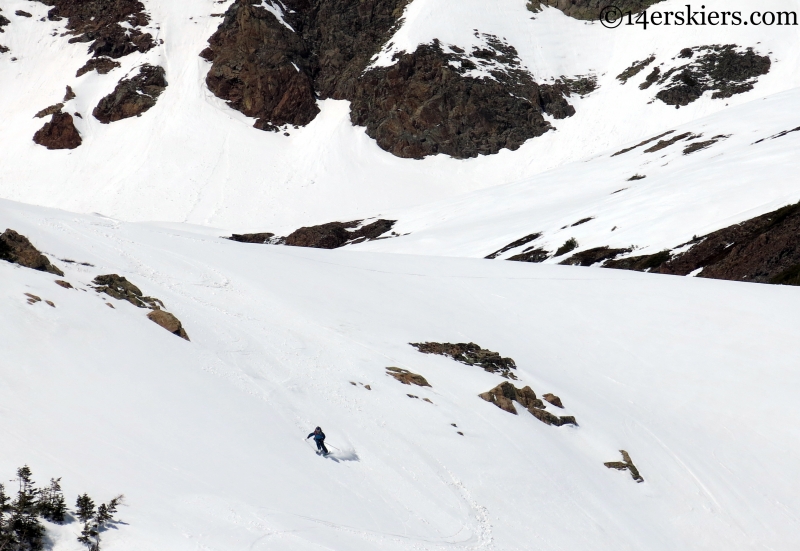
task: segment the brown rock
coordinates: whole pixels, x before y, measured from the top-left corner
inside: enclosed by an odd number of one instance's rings
[[[32,17],[32,14],[22,10],[16,10],[15,13],[15,15],[28,18]]]
[[[354,124],[366,127],[366,131],[382,148],[399,157],[416,158],[442,153],[458,158],[466,158],[495,153],[504,148],[515,150],[528,139],[541,135],[553,127],[542,117],[542,111],[552,112],[554,116],[568,116],[561,93],[536,85],[528,73],[515,64],[506,72],[492,73],[495,78],[477,79],[466,76],[469,70],[477,66],[468,57],[455,53],[444,53],[438,41],[431,44],[418,46],[414,52],[399,55],[394,66],[370,69],[360,79],[352,97],[351,120]],[[516,59],[516,51],[499,43],[491,53],[491,60],[511,62]]]
[[[119,62],[113,60],[107,57],[95,57],[88,60],[85,65],[78,69],[75,77],[79,77],[93,70],[97,71],[100,74],[107,74],[112,70],[121,66]]]
[[[163,68],[145,64],[140,67],[138,75],[130,79],[120,80],[113,92],[101,99],[97,106],[93,111],[93,116],[102,123],[106,124],[127,118],[138,116],[152,108],[156,103],[158,98],[168,85]]]
[[[496,37],[483,35],[486,45],[469,53],[444,52],[438,42],[420,46],[415,52],[400,54],[392,67],[364,70],[398,24],[408,0],[303,0],[266,1],[273,10],[250,0],[236,0],[228,9],[216,33],[209,40],[209,46],[199,55],[212,63],[206,81],[209,89],[233,108],[255,119],[254,128],[276,131],[284,125],[306,125],[318,114],[317,98],[350,99],[352,122],[363,126],[382,148],[396,155],[412,159],[442,153],[461,158],[494,153],[503,148],[516,149],[520,144],[551,129],[541,114],[542,110],[561,119],[575,112],[565,99],[574,89],[578,94],[589,90],[591,79],[564,79],[549,85],[537,86],[521,64],[514,49]],[[491,68],[493,78],[478,79],[465,76],[477,64]],[[282,21],[273,13],[276,9],[282,13]]]
[[[696,237],[689,243],[680,246],[691,245],[687,250],[677,255],[664,251],[655,255],[627,258],[605,262],[604,267],[626,269],[676,275],[686,275],[702,268],[697,277],[789,285],[800,285],[800,202],[700,237]]]
[[[115,274],[99,275],[93,280],[94,288],[97,292],[106,294],[118,300],[122,300],[127,301],[140,308],[148,308],[156,310],[164,307],[163,303],[158,299],[151,297],[144,296],[139,288],[128,281],[125,277]]]
[[[24,293],[28,298],[27,303],[30,304],[34,304],[43,300],[39,297],[30,293]]]
[[[255,233],[251,234],[234,234],[229,237],[230,240],[244,243],[265,244],[270,242],[270,240],[274,237],[274,233]]]
[[[43,118],[54,114],[60,112],[64,105],[63,103],[59,103],[50,106],[38,112],[33,116],[36,118]]]
[[[624,450],[619,450],[623,457],[623,462],[607,462],[603,464],[608,468],[619,470],[628,470],[634,480],[638,483],[644,482],[643,478],[636,467],[633,463],[628,452]]]
[[[66,90],[64,98],[64,102],[70,101],[76,97],[76,95],[73,90],[70,86],[66,86]]]
[[[529,386],[519,389],[509,382],[504,382],[493,389],[487,392],[480,394],[479,397],[510,413],[517,414],[516,409],[512,403],[515,401],[521,404],[535,417],[546,424],[550,425],[561,426],[568,424],[577,425],[576,419],[572,416],[565,416],[559,417],[545,410],[543,402],[536,398],[536,394]]]
[[[51,301],[50,300],[46,300],[45,303],[54,308],[55,308],[55,304]]]
[[[476,365],[491,373],[497,373],[508,379],[516,379],[516,375],[510,371],[517,368],[514,360],[510,358],[503,358],[496,352],[484,349],[474,343],[446,343],[426,342],[424,343],[408,343],[419,351],[426,354],[434,354],[447,356],[461,363],[468,365]]]
[[[50,273],[59,276],[65,275],[60,269],[50,263],[47,257],[40,253],[31,243],[26,237],[9,228],[4,233],[0,235],[0,259],[29,268]]]
[[[429,387],[431,386],[423,376],[411,372],[407,370],[395,367],[387,367],[386,369],[387,373],[401,383],[408,385],[414,385],[424,387]]]
[[[56,280],[55,283],[60,286],[66,289],[73,289],[73,287],[69,282],[62,280]]]
[[[347,222],[333,222],[317,226],[305,227],[300,228],[286,237],[284,241],[284,245],[328,249],[334,249],[352,243],[375,239],[392,229],[395,221],[381,219],[361,227],[362,220]]]
[[[551,404],[559,408],[563,408],[564,407],[561,400],[558,396],[549,393],[543,395],[544,400],[545,400]]]
[[[620,255],[630,253],[632,249],[628,248],[622,249],[613,249],[605,246],[582,251],[575,254],[558,264],[565,265],[590,266],[616,257]]]
[[[69,34],[74,35],[68,42],[73,43],[91,43],[88,51],[96,57],[103,56],[119,58],[134,52],[145,52],[156,46],[150,33],[143,33],[140,29],[148,24],[149,20],[143,4],[137,0],[39,0],[45,4],[53,7],[48,14],[48,20],[58,21],[64,18],[68,19],[66,27]]]
[[[188,341],[190,340],[181,323],[174,315],[163,310],[155,310],[146,315],[150,320],[156,323],[170,332]]]
[[[72,116],[67,113],[58,112],[52,115],[51,121],[46,123],[43,127],[34,134],[33,140],[36,144],[44,146],[50,150],[74,149],[80,146],[82,142],[81,136],[75,126]]]

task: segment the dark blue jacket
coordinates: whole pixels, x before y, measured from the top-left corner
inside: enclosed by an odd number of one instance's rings
[[[308,435],[307,438],[311,438],[313,436],[315,441],[324,441],[325,439],[325,435],[321,430],[319,433],[313,432]]]

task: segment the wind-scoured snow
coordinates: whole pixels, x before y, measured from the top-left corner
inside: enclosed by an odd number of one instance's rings
[[[125,492],[120,525],[103,535],[103,549],[391,550],[707,549],[794,550],[798,532],[798,360],[794,327],[800,296],[791,288],[556,266],[249,245],[219,239],[213,230],[181,225],[130,224],[97,215],[79,215],[1,201],[2,223],[25,234],[64,271],[73,291],[54,285],[56,277],[0,261],[0,328],[3,368],[0,372],[0,473],[28,463],[38,480],[60,475],[68,497],[85,491],[100,500]],[[547,427],[520,408],[516,417],[478,398],[503,378],[446,358],[421,354],[406,343],[427,340],[477,343],[515,359],[519,385],[557,394],[580,427]],[[122,274],[180,318],[193,341],[186,342],[150,322],[142,309],[95,293],[85,285],[100,273]],[[53,551],[79,550],[77,522],[51,531]],[[602,463],[619,460],[619,449],[627,449],[646,481],[637,485],[628,473],[607,469]],[[387,365],[423,374],[432,388],[408,387],[385,375]],[[330,458],[317,457],[305,437],[317,424],[323,427],[334,452]],[[27,305],[26,291],[55,303]]]

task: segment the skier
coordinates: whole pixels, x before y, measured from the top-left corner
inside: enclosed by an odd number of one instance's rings
[[[316,442],[318,451],[322,452],[322,455],[328,455],[329,452],[324,443],[325,435],[322,431],[320,427],[316,427],[314,431],[307,436],[307,439],[313,437],[315,442]]]

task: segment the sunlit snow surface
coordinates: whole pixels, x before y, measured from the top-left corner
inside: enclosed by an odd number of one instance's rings
[[[798,538],[798,393],[800,389],[796,328],[800,294],[792,288],[569,267],[242,244],[219,239],[215,231],[188,226],[121,223],[99,215],[78,215],[0,201],[1,223],[29,236],[60,267],[77,290],[59,288],[53,276],[0,262],[0,442],[0,473],[10,479],[15,468],[28,462],[39,481],[60,475],[70,500],[84,490],[100,501],[125,492],[124,523],[103,536],[107,551],[170,550],[553,550],[795,549]],[[547,427],[523,410],[514,417],[477,397],[504,379],[442,357],[422,355],[406,343],[427,340],[476,343],[516,359],[519,385],[560,396],[580,427]],[[147,319],[145,310],[108,298],[114,309],[85,284],[104,272],[124,275],[182,320],[192,342],[176,338]],[[619,460],[619,449],[628,450],[646,481],[637,485],[627,473],[606,469],[602,462]],[[433,388],[406,387],[384,374],[389,365],[425,375]],[[318,457],[304,437],[320,424],[334,447],[332,458]],[[76,522],[55,531],[54,551],[78,550]],[[26,291],[56,304],[26,304]]]
[[[12,51],[0,57],[0,114],[4,123],[0,136],[0,197],[83,212],[98,212],[125,220],[161,220],[222,226],[232,230],[285,232],[307,224],[380,215],[386,211],[448,199],[473,190],[522,181],[534,181],[542,172],[582,161],[701,118],[800,86],[800,27],[668,27],[604,29],[601,25],[571,19],[552,8],[535,15],[525,9],[526,0],[414,0],[406,10],[404,23],[392,38],[393,51],[410,51],[434,39],[468,49],[479,42],[474,30],[504,38],[518,50],[522,62],[540,83],[562,76],[596,74],[600,88],[586,98],[569,98],[578,111],[574,117],[552,122],[557,130],[526,142],[518,151],[461,161],[440,155],[420,161],[398,159],[381,150],[361,129],[350,124],[348,102],[321,101],[321,114],[307,127],[284,134],[256,131],[249,120],[212,95],[204,83],[210,64],[198,56],[221,21],[210,14],[223,12],[228,5],[208,0],[185,2],[146,1],[152,21],[148,31],[165,43],[145,54],[133,54],[121,59],[122,68],[103,76],[93,72],[76,79],[75,72],[88,58],[86,43],[68,44],[63,22],[39,21],[50,9],[43,4],[22,0],[5,0],[4,14],[25,8],[33,18],[13,17],[0,41]],[[729,43],[750,46],[776,60],[769,74],[761,78],[753,91],[725,100],[711,100],[709,94],[679,111],[653,99],[655,91],[638,89],[648,70],[623,85],[614,78],[632,63],[654,54],[666,64],[685,47]],[[164,65],[169,86],[155,107],[140,117],[102,125],[90,115],[100,98],[111,92],[119,79],[143,62]],[[30,140],[45,121],[33,117],[39,110],[61,101],[67,84],[78,94],[64,109],[83,114],[76,122],[84,144],[74,151],[47,151]],[[706,9],[751,11],[757,7],[745,0],[729,0]],[[776,0],[756,8],[800,11],[799,0]],[[658,5],[662,10],[681,10],[686,2],[673,0]]]

